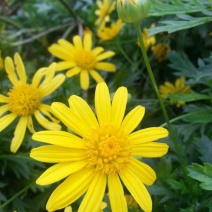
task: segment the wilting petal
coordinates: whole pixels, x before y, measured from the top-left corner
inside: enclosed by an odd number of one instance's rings
[[[129,211],[127,209],[126,197],[125,199],[123,188],[119,178],[118,175],[109,175],[108,178],[108,186],[109,194],[110,204],[113,212],[125,212]]]
[[[94,177],[82,202],[79,207],[78,212],[93,211],[93,212],[98,211],[99,211],[101,203],[102,202],[105,191],[106,183],[106,175],[97,172]]]
[[[54,211],[65,207],[69,205],[75,201],[84,194],[89,187],[94,177],[94,173],[92,169],[90,169],[90,170],[86,168],[81,170],[76,173],[75,173],[70,176],[54,190],[49,199],[46,207],[48,211]]]

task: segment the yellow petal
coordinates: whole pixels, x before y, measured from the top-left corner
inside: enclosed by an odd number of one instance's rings
[[[106,51],[108,52],[105,52],[101,54],[96,57],[97,61],[100,61],[113,56],[115,55],[115,52],[111,51]]]
[[[61,71],[67,69],[69,69],[77,65],[75,64],[77,63],[70,61],[60,61],[62,62],[58,62],[56,66],[56,71]]]
[[[19,54],[17,53],[15,53],[14,58],[14,59],[16,66],[17,73],[21,82],[24,84],[26,84],[27,78],[24,65],[22,60]]]
[[[125,113],[127,101],[128,95],[127,89],[124,87],[120,87],[115,93],[115,94],[112,101],[112,121],[111,119],[112,124],[116,127],[119,127],[123,119]]]
[[[145,212],[151,212],[152,210],[152,201],[150,196],[147,190],[139,178],[133,173],[128,170],[125,169],[124,171],[119,174],[122,180],[126,187],[129,191],[136,201]]]
[[[46,73],[46,69],[48,68],[44,67],[42,68],[41,68],[38,70],[36,72],[33,77],[32,82],[32,83],[34,87],[38,87]]]
[[[73,37],[73,42],[76,49],[82,49],[83,48],[82,44],[82,40],[80,36],[77,35]]]
[[[85,50],[90,51],[92,46],[92,36],[90,34],[86,34],[84,37],[83,43],[84,47]]]
[[[47,119],[46,119],[37,109],[34,113],[35,118],[37,119],[38,123],[46,129],[51,130],[60,130],[61,128],[61,126],[59,124],[52,122]]]
[[[105,192],[106,182],[106,177],[104,174],[97,172],[96,172],[94,177],[83,200],[80,205],[78,212],[82,212],[89,211],[98,212],[100,208],[103,197]]]
[[[106,62],[98,62],[95,66],[95,68],[101,70],[110,72],[114,72],[116,68],[116,66],[114,64]]]
[[[159,127],[152,127],[144,129],[135,132],[129,135],[128,138],[129,141],[132,142],[133,145],[141,145],[145,143],[147,143],[158,140],[159,139],[164,138],[168,136],[168,132],[165,128]]]
[[[75,201],[84,194],[90,185],[91,181],[93,180],[94,174],[93,170],[85,168],[75,173],[70,176],[63,182],[57,187],[51,195],[47,203],[46,208],[49,211],[54,211],[65,207],[69,205]]]
[[[95,56],[99,55],[100,53],[104,51],[104,48],[102,47],[97,47],[92,50],[92,54]]]
[[[10,105],[6,104],[0,107],[0,116],[2,116],[2,114],[3,114],[8,111],[9,111],[9,106]]]
[[[73,95],[68,99],[70,107],[78,116],[81,120],[81,122],[84,122],[84,124],[93,129],[97,129],[99,126],[96,118],[93,112],[88,104],[81,98],[77,96]]]
[[[63,47],[57,44],[52,44],[54,45],[51,45],[48,49],[49,52],[55,56],[63,60],[65,60],[70,61],[72,57],[71,53],[69,51],[65,51],[68,50]]]
[[[39,109],[41,113],[42,113],[49,118],[52,122],[57,123],[61,122],[60,121],[54,117],[52,116],[53,112],[50,106],[45,104],[40,104]]]
[[[127,206],[126,197],[125,199],[123,188],[119,178],[118,175],[109,175],[108,178],[108,186],[109,194],[110,204],[113,212],[127,212]]]
[[[9,102],[9,98],[8,97],[1,94],[0,95],[0,103],[8,103]]]
[[[8,114],[0,118],[0,124],[1,122],[0,127],[0,132],[13,122],[14,120],[18,115],[16,115],[12,113]]]
[[[152,185],[156,179],[156,175],[154,171],[151,167],[144,163],[139,161],[139,160],[133,158],[128,168],[131,171],[129,172],[133,172],[141,181],[143,183],[147,185]]]
[[[84,159],[83,161],[69,162],[65,162],[56,164],[47,169],[36,181],[37,184],[42,185],[48,185],[58,181],[70,175],[71,174],[76,172],[80,170],[84,167],[85,167],[87,163],[86,162]]]
[[[141,121],[142,120],[145,113],[145,108],[141,106],[138,106],[136,107],[127,114],[122,123],[121,126],[122,131],[126,134],[130,134],[138,125]]]
[[[8,77],[10,81],[14,86],[19,84],[19,81],[15,72],[15,68],[12,60],[10,57],[6,57],[5,62],[5,68],[8,75]]]
[[[42,90],[43,96],[44,97],[45,97],[49,95],[55,91],[56,89],[60,87],[65,80],[65,75],[61,74],[58,75],[52,79],[50,83],[46,84],[43,83],[43,84],[38,87]]]
[[[134,147],[132,151],[132,154],[138,156],[150,158],[160,157],[166,154],[168,151],[169,146],[167,144],[163,143],[150,142],[152,143],[147,143],[140,145]]]
[[[100,126],[104,126],[108,124],[110,124],[111,120],[111,106],[109,90],[106,84],[107,83],[102,82],[97,85],[95,93],[95,106],[96,112]]]
[[[30,158],[31,157],[39,161],[50,163],[68,162],[79,161],[85,159],[84,150],[70,149],[71,148],[62,147],[54,145],[45,145],[47,146],[42,146],[35,148],[32,149],[30,154]]]
[[[104,82],[104,80],[99,73],[93,70],[89,71],[89,73],[97,83]]]
[[[85,126],[84,122],[81,122],[81,120],[71,109],[64,105],[65,104],[54,102],[56,103],[52,103],[51,107],[55,116],[59,118],[65,125],[77,134],[81,136],[82,137],[88,137],[91,135],[92,131],[92,129],[86,125]]]
[[[89,76],[88,71],[83,70],[83,71],[80,72],[80,82],[82,89],[87,90],[89,86]]]
[[[15,153],[17,151],[21,144],[23,140],[25,134],[27,123],[27,116],[22,116],[19,121],[16,127],[14,134],[14,136],[11,143],[10,150],[11,152]]]
[[[45,78],[42,84],[45,85],[50,83],[53,79],[55,75],[56,65],[56,63],[54,62],[50,64],[49,67],[46,68],[45,77]]]
[[[64,147],[76,149],[83,149],[84,145],[85,145],[84,141],[80,138],[70,133],[63,131],[40,131],[35,133],[34,133],[32,137],[34,140],[42,142],[59,146]]]
[[[33,116],[29,115],[27,117],[27,127],[32,134],[35,133],[34,127],[33,124],[32,117]]]
[[[70,78],[71,77],[80,73],[81,69],[82,68],[77,67],[75,67],[71,69],[66,72],[66,76]]]

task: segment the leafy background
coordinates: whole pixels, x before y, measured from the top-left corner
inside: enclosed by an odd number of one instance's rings
[[[212,1],[208,0],[151,0],[152,6],[147,18],[141,22],[141,28],[148,27],[154,22],[157,27],[149,29],[150,35],[155,35],[158,43],[163,42],[172,47],[165,61],[159,63],[150,49],[148,54],[158,85],[162,84],[166,81],[174,82],[177,77],[185,75],[187,84],[191,86],[191,93],[170,95],[169,98],[176,101],[182,100],[187,103],[179,108],[174,105],[170,105],[169,100],[165,102],[174,131],[177,137],[177,145],[180,150],[181,160],[177,157],[171,138],[163,139],[171,146],[168,154],[160,159],[149,159],[145,161],[153,167],[157,174],[157,181],[148,188],[153,200],[153,211],[170,212],[170,211],[191,212],[212,212],[212,119],[212,45]],[[102,74],[110,88],[111,92],[115,91],[119,86],[126,86],[130,94],[127,111],[139,104],[146,106],[146,113],[144,119],[139,127],[160,126],[166,126],[161,110],[151,85],[139,48],[136,43],[137,36],[133,25],[126,24],[117,38],[111,41],[101,41],[96,34],[97,29],[94,23],[97,17],[94,12],[97,8],[96,1],[88,0],[75,1],[71,0],[56,1],[52,0],[9,0],[2,0],[0,4],[0,48],[2,57],[13,56],[15,52],[19,52],[24,61],[29,79],[39,67],[48,66],[51,62],[57,61],[48,51],[48,47],[60,38],[64,38],[70,41],[75,34],[82,34],[84,28],[88,27],[92,32],[95,46],[100,45],[106,49],[116,51],[116,56],[110,60],[117,66],[117,71],[113,74]],[[31,211],[40,212],[45,211],[45,204],[50,194],[58,183],[46,187],[36,186],[35,181],[48,165],[35,161],[29,157],[30,150],[40,144],[32,140],[29,132],[27,132],[22,146],[16,154],[11,154],[9,150],[11,135],[15,128],[15,124],[0,132],[0,205],[13,198],[0,212],[18,211],[23,212]],[[85,96],[79,85],[79,77],[68,79],[48,100],[49,102],[58,101],[66,103],[69,96],[73,94]],[[10,85],[7,79],[5,71],[0,70],[0,90],[3,95]],[[93,80],[87,94],[87,100],[92,106],[95,86]],[[111,20],[117,20],[117,14],[115,10],[111,15]],[[72,206],[75,211],[78,207],[79,201]],[[139,209],[129,208],[129,211],[139,211]],[[110,211],[109,206],[104,211]],[[36,126],[36,130],[42,129]],[[182,164],[186,168],[182,170]],[[108,202],[106,196],[104,201]]]

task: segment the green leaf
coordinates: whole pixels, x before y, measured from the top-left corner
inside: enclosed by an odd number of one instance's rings
[[[202,166],[198,164],[193,164],[187,167],[188,172],[189,172],[188,176],[201,182],[200,185],[200,187],[206,190],[212,190],[212,164],[206,163],[204,163],[204,166]]]
[[[192,113],[184,119],[187,119],[185,120],[191,123],[196,123],[207,124],[211,122],[212,122],[212,114],[211,110],[201,110],[203,111],[199,111],[195,113]]]
[[[206,16],[208,17],[193,17],[189,15],[181,14],[180,14],[176,16],[180,19],[175,21],[175,20],[162,21],[159,23],[165,24],[165,26],[161,26],[153,28],[148,29],[149,31],[149,36],[151,36],[158,33],[162,32],[166,32],[171,33],[185,29],[187,29],[201,25],[212,21],[212,17]]]
[[[212,163],[212,147],[211,149],[212,145],[212,140],[210,139],[206,136],[202,136],[201,138],[195,138],[195,143],[197,147],[197,149],[201,155],[200,160],[201,158],[202,162],[208,163]]]

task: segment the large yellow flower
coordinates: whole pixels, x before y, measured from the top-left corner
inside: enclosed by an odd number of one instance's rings
[[[6,57],[5,62],[5,68],[9,79],[13,86],[9,91],[6,96],[1,94],[0,95],[0,103],[4,103],[4,105],[0,107],[0,132],[4,129],[9,125],[17,118],[19,118],[19,120],[15,130],[11,145],[10,150],[15,153],[20,146],[23,140],[25,133],[27,127],[31,133],[35,132],[33,125],[32,116],[35,116],[39,124],[45,128],[51,130],[58,130],[62,127],[57,123],[60,122],[51,115],[52,111],[49,105],[41,103],[42,99],[50,94],[58,88],[62,84],[66,77],[62,74],[55,76],[56,63],[51,64],[48,68],[42,68],[37,71],[34,76],[31,84],[27,84],[27,77],[25,72],[25,68],[21,58],[17,52],[14,57],[14,64],[10,57]],[[15,62],[16,68],[14,65]]]
[[[110,16],[109,16],[115,8],[115,4],[116,4],[115,0],[102,0],[104,1],[98,0],[97,3],[98,8],[95,12],[95,13],[98,17],[95,23],[95,24],[100,26],[103,25],[110,20]]]
[[[190,87],[189,85],[185,85],[185,77],[179,77],[181,78],[177,78],[174,84],[173,84],[169,82],[165,82],[164,85],[159,86],[159,91],[161,95],[162,98],[167,99],[169,94],[173,94],[182,93],[184,94],[189,93]],[[175,102],[177,107],[178,107],[185,104],[185,102],[183,101],[173,102],[175,101],[170,101],[171,104],[175,104]]]
[[[116,23],[111,23],[110,27],[103,26],[103,27],[98,28],[97,32],[98,36],[102,39],[101,40],[105,41],[106,40],[111,40],[116,37],[119,33],[121,29],[124,24],[121,19],[118,19]]]
[[[61,39],[58,42],[58,44],[54,44],[49,47],[49,51],[54,55],[59,58],[65,61],[57,62],[57,71],[65,70],[66,69],[70,69],[66,73],[67,77],[71,77],[77,74],[80,74],[80,79],[81,87],[85,90],[87,90],[89,86],[89,73],[93,77],[96,82],[103,82],[104,80],[96,70],[96,69],[104,71],[113,72],[115,71],[115,65],[111,63],[107,62],[103,62],[101,61],[114,55],[115,53],[112,51],[103,52],[105,48],[99,47],[95,47],[97,48],[92,49],[92,38],[91,34],[85,34],[84,39],[79,36],[74,36],[73,39],[73,44],[72,44],[65,40]]]
[[[152,203],[151,198],[144,184],[150,185],[155,181],[156,177],[154,170],[144,163],[137,159],[137,157],[160,157],[167,153],[168,149],[168,144],[162,143],[152,142],[168,135],[168,131],[161,127],[153,127],[140,130],[133,132],[143,118],[145,112],[145,108],[141,106],[137,106],[124,117],[128,95],[126,87],[120,87],[115,93],[111,104],[109,91],[106,84],[104,82],[97,84],[95,95],[95,104],[96,116],[86,102],[81,98],[74,95],[69,98],[69,108],[63,104],[55,102],[51,106],[54,113],[74,134],[62,131],[43,131],[35,133],[32,138],[38,141],[51,144],[32,149],[30,156],[37,160],[50,163],[57,163],[48,169],[37,179],[36,183],[40,185],[47,185],[66,178],[54,191],[47,202],[47,210],[52,211],[63,208],[72,203],[86,193],[84,198],[78,210],[81,212],[90,211],[94,212],[98,210],[101,204],[107,184],[112,211],[118,212],[123,211],[127,211],[127,205],[122,184],[123,183],[143,210],[148,212],[152,210]]]

